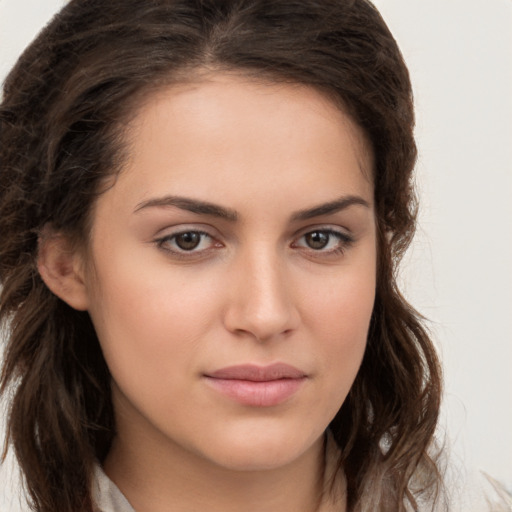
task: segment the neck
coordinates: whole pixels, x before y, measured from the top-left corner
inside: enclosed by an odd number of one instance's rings
[[[205,510],[212,512],[240,512],[280,512],[284,510],[296,512],[310,512],[321,509],[325,462],[324,439],[320,439],[298,459],[283,467],[254,471],[236,471],[218,466],[178,447],[167,447],[165,455],[160,448],[155,450],[138,443],[125,444],[121,435],[117,437],[105,462],[105,471],[127,498],[137,512],[167,512],[171,510],[182,512]]]

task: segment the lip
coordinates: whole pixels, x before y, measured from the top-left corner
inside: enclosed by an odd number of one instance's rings
[[[308,378],[306,373],[292,366],[280,362],[269,366],[243,365],[226,367],[204,375],[206,383],[216,391],[229,398],[241,404],[256,407],[269,407],[278,405],[290,399],[302,386]]]

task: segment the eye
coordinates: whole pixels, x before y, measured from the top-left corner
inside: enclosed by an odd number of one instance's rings
[[[172,253],[196,253],[208,250],[214,245],[214,239],[207,233],[202,231],[192,230],[188,230],[164,236],[156,240],[158,247]]]
[[[310,249],[315,252],[328,253],[341,253],[353,242],[353,238],[345,233],[331,229],[317,229],[306,233],[299,238],[293,245],[295,247]]]

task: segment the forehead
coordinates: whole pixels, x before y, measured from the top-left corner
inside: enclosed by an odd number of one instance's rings
[[[171,85],[146,95],[127,127],[128,158],[116,186],[129,181],[138,199],[178,187],[183,194],[208,196],[218,192],[227,198],[229,194],[249,189],[268,193],[273,185],[302,193],[305,185],[313,195],[321,183],[334,186],[343,175],[351,177],[351,182],[341,186],[371,188],[372,155],[363,132],[348,116],[325,95],[313,88],[296,84],[270,83],[239,76],[222,74],[205,77],[197,81]],[[351,193],[361,191],[341,191]]]

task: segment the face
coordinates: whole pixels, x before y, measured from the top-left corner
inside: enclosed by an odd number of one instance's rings
[[[258,84],[247,79],[217,75],[193,84],[173,86],[148,98],[126,131],[131,143],[128,161],[112,187],[100,196],[95,206],[85,279],[89,310],[113,379],[113,397],[121,444],[157,450],[174,450],[231,469],[262,469],[291,463],[316,444],[343,402],[355,378],[363,356],[375,292],[376,242],[370,158],[358,127],[317,91],[302,86]]]

